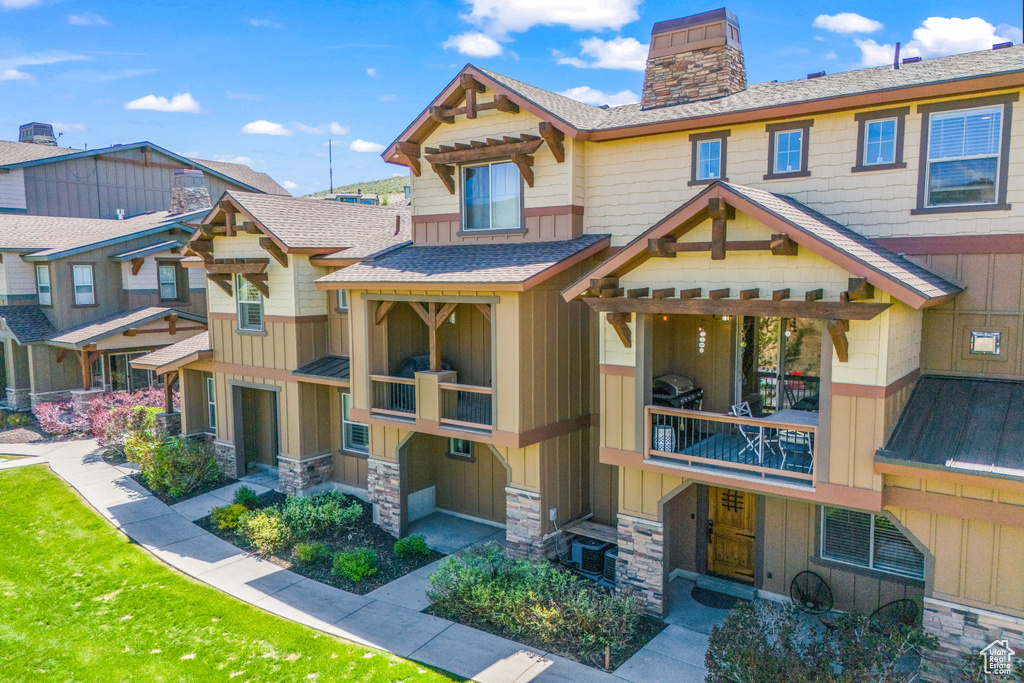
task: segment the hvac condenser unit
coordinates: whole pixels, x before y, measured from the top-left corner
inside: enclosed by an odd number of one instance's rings
[[[601,578],[604,571],[604,554],[610,545],[595,539],[582,538],[572,542],[572,563],[580,574],[595,579]]]

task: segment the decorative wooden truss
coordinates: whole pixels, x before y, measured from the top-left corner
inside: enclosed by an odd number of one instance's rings
[[[216,284],[229,296],[233,296],[232,282],[234,275],[239,274],[247,281],[254,285],[264,296],[269,298],[268,277],[265,271],[270,262],[268,258],[228,258],[226,259],[212,259],[206,263],[207,278]]]
[[[798,254],[798,245],[785,234],[772,234],[769,240],[734,241],[729,242],[726,237],[728,220],[735,219],[735,209],[720,198],[709,198],[708,214],[712,220],[712,238],[710,242],[678,242],[668,237],[648,239],[648,254],[653,257],[674,258],[678,252],[703,252],[710,251],[712,260],[724,260],[728,251],[769,251],[774,255],[790,256]]]
[[[431,372],[441,372],[441,354],[438,336],[440,326],[454,313],[458,304],[454,302],[440,304],[436,302],[430,302],[425,305],[419,302],[411,301],[407,303],[428,327],[429,349],[429,368]],[[381,325],[400,302],[396,301],[383,301],[378,304],[374,316],[375,325]],[[489,323],[492,314],[490,305],[478,303],[474,304]]]

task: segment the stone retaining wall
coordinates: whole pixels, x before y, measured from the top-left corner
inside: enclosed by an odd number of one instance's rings
[[[655,616],[664,616],[667,606],[664,563],[665,549],[664,528],[662,523],[637,518],[620,514],[618,518],[618,551],[617,576],[619,587],[630,587],[639,591],[645,599],[645,611]]]
[[[181,412],[175,412],[173,413],[159,413],[154,416],[154,431],[156,436],[161,439],[166,439],[173,436],[177,436],[181,434]]]
[[[212,444],[214,455],[221,466],[225,476],[232,478],[237,478],[237,468],[235,448],[233,444],[223,442],[214,440]]]

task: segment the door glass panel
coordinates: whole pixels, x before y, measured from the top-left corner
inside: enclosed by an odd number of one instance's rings
[[[817,411],[820,380],[821,352],[821,324],[818,320],[766,317],[746,317],[743,321],[739,337],[741,366],[740,396],[738,400],[748,402],[754,415],[770,414],[785,409]]]
[[[785,350],[783,362],[785,373],[780,393],[782,407],[817,412],[820,383],[821,351],[821,327],[817,320],[810,319],[784,319],[783,339]]]
[[[111,387],[112,391],[129,391],[129,372],[126,354],[113,354],[109,356],[110,362],[110,369]]]

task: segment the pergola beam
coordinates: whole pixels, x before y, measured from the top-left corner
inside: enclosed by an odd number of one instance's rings
[[[735,298],[704,299],[700,298],[611,298],[585,297],[581,299],[594,310],[609,313],[642,313],[696,315],[732,315],[840,320],[872,320],[892,305],[887,303],[864,303],[816,301],[812,302],[787,300],[777,301],[765,299],[753,299],[743,300]]]

